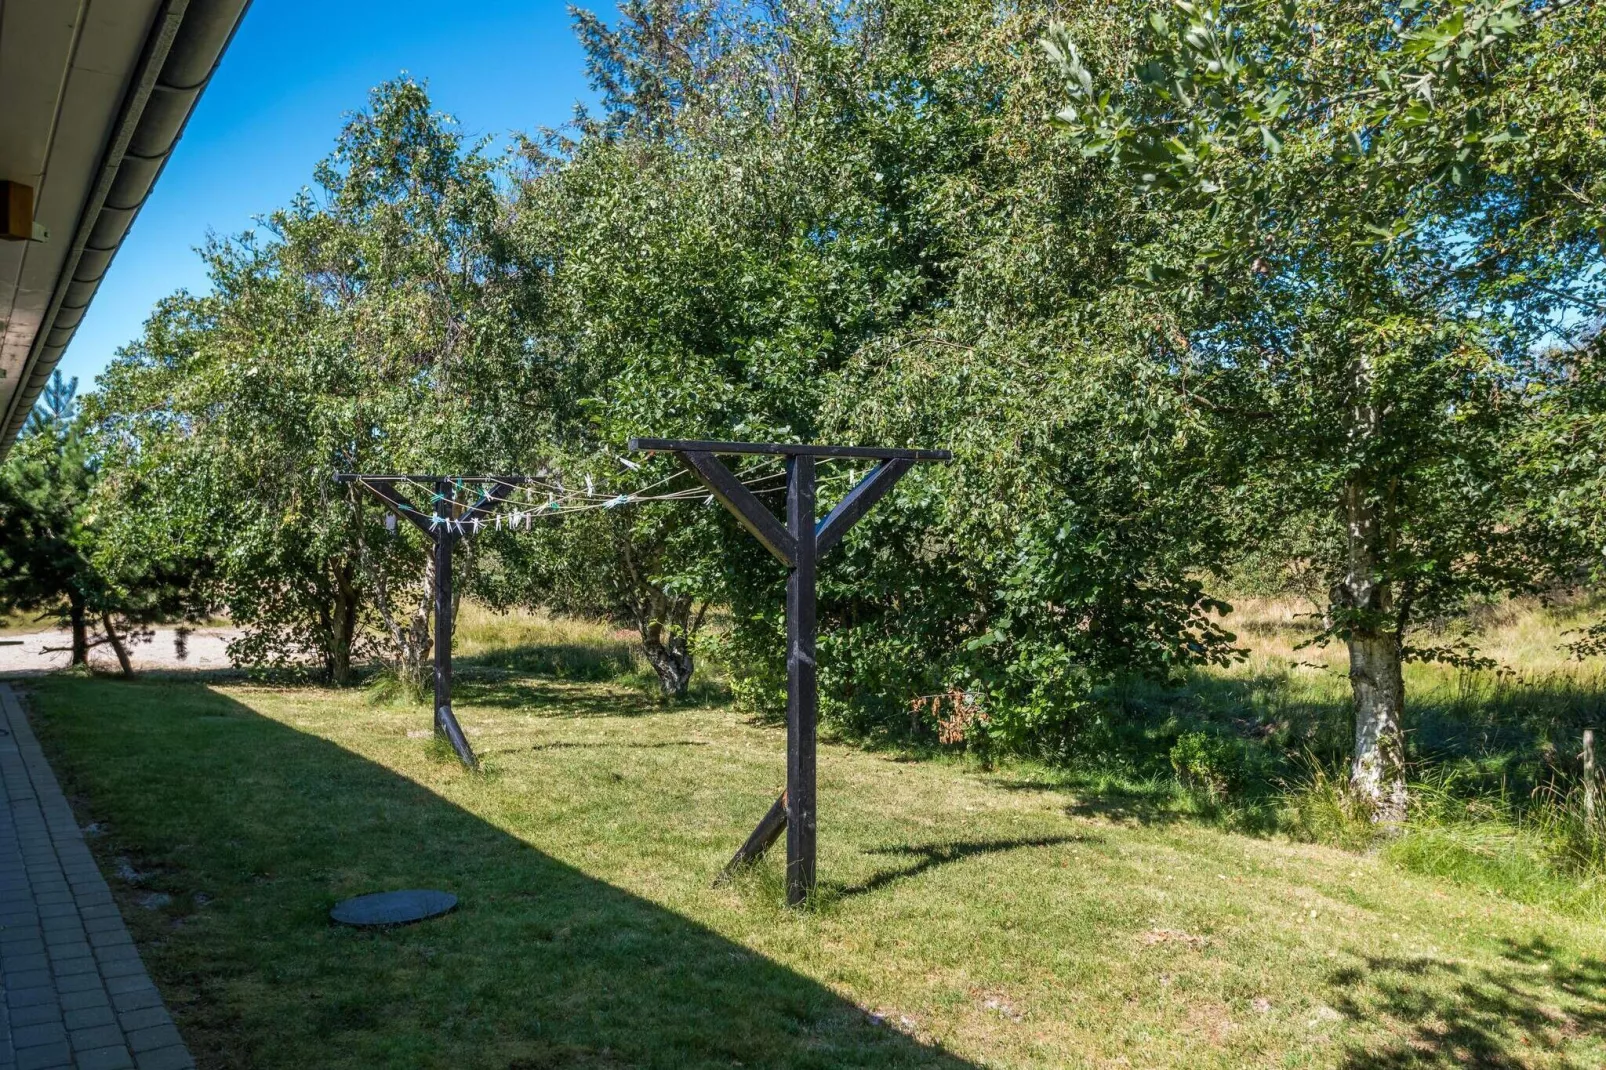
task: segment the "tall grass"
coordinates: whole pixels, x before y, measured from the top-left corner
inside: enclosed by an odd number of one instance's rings
[[[500,611],[467,601],[460,606],[455,625],[454,653],[456,670],[467,680],[494,679],[511,674],[534,676],[574,683],[609,683],[661,697],[658,678],[642,652],[640,638],[633,629],[617,627],[607,622],[519,609]],[[727,679],[716,659],[698,654],[696,672],[686,700],[692,702],[719,702],[729,697]]]
[[[1606,660],[1574,660],[1567,651],[1568,634],[1599,613],[1590,605],[1548,606],[1531,600],[1487,606],[1471,618],[1465,634],[1495,667],[1471,670],[1431,662],[1406,666],[1408,752],[1411,772],[1409,817],[1402,828],[1380,831],[1346,793],[1350,725],[1349,690],[1343,647],[1299,648],[1310,624],[1303,608],[1290,601],[1244,599],[1230,621],[1250,653],[1242,664],[1197,675],[1167,701],[1185,723],[1202,723],[1251,741],[1273,755],[1271,783],[1280,827],[1290,835],[1356,850],[1375,850],[1408,869],[1487,888],[1505,897],[1587,910],[1606,907],[1606,820],[1585,818],[1577,752],[1584,727],[1606,725]]]
[[[516,609],[502,612],[466,601],[460,608],[455,625],[454,653],[469,670],[486,669],[523,673],[573,681],[605,682],[652,671],[639,651],[639,641],[633,631],[617,629],[607,623]]]

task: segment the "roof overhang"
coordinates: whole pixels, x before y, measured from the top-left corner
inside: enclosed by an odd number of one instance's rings
[[[250,0],[3,0],[0,4],[0,158],[0,180],[27,189],[35,214],[26,237],[0,241],[0,459],[6,454],[71,339],[123,239],[154,184],[243,15]]]

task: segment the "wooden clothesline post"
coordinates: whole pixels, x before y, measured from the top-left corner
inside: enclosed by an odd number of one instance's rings
[[[452,710],[452,672],[453,596],[452,553],[456,543],[477,528],[479,524],[516,485],[531,481],[532,476],[455,477],[434,475],[368,475],[342,472],[335,477],[337,482],[354,482],[367,488],[396,514],[413,523],[430,540],[433,563],[433,592],[434,634],[432,648],[434,695],[434,732],[448,741],[465,766],[477,771],[479,763]],[[432,509],[428,512],[420,510],[396,488],[402,482],[425,484],[434,488]],[[492,484],[479,502],[460,510],[456,489],[465,482]]]
[[[786,608],[788,701],[786,789],[725,868],[725,874],[759,859],[784,829],[787,838],[786,893],[789,905],[801,903],[815,887],[817,826],[816,765],[818,703],[816,653],[817,623],[816,611],[817,563],[917,462],[950,461],[949,451],[632,438],[630,450],[674,453],[765,548],[789,569]],[[787,480],[784,525],[717,457],[721,455],[778,455],[785,461]],[[815,460],[819,458],[871,459],[881,462],[824,518],[817,521]]]

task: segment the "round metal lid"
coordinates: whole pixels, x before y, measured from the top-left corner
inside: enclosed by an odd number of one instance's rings
[[[454,909],[459,901],[456,896],[446,892],[435,890],[412,889],[368,894],[341,901],[329,912],[332,920],[340,924],[358,927],[385,927],[403,925],[442,915]]]

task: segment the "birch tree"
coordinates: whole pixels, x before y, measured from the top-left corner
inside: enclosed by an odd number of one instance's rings
[[[1600,140],[1588,69],[1600,70],[1601,15],[1594,6],[1505,0],[1418,1],[1383,8],[1360,2],[1175,3],[1146,4],[1125,56],[1099,69],[1084,58],[1074,34],[1057,27],[1044,42],[1069,98],[1057,122],[1081,152],[1123,174],[1160,233],[1138,256],[1139,276],[1170,323],[1150,340],[1155,361],[1172,371],[1176,390],[1218,422],[1228,446],[1220,461],[1243,488],[1245,537],[1302,516],[1325,516],[1329,526],[1308,550],[1325,568],[1329,586],[1324,638],[1347,644],[1354,706],[1353,791],[1384,823],[1402,819],[1406,804],[1403,659],[1466,655],[1412,643],[1413,625],[1452,611],[1471,594],[1519,585],[1534,569],[1510,537],[1514,499],[1501,450],[1523,413],[1520,397],[1540,378],[1534,351],[1575,305],[1599,300],[1601,176],[1552,147]]]

